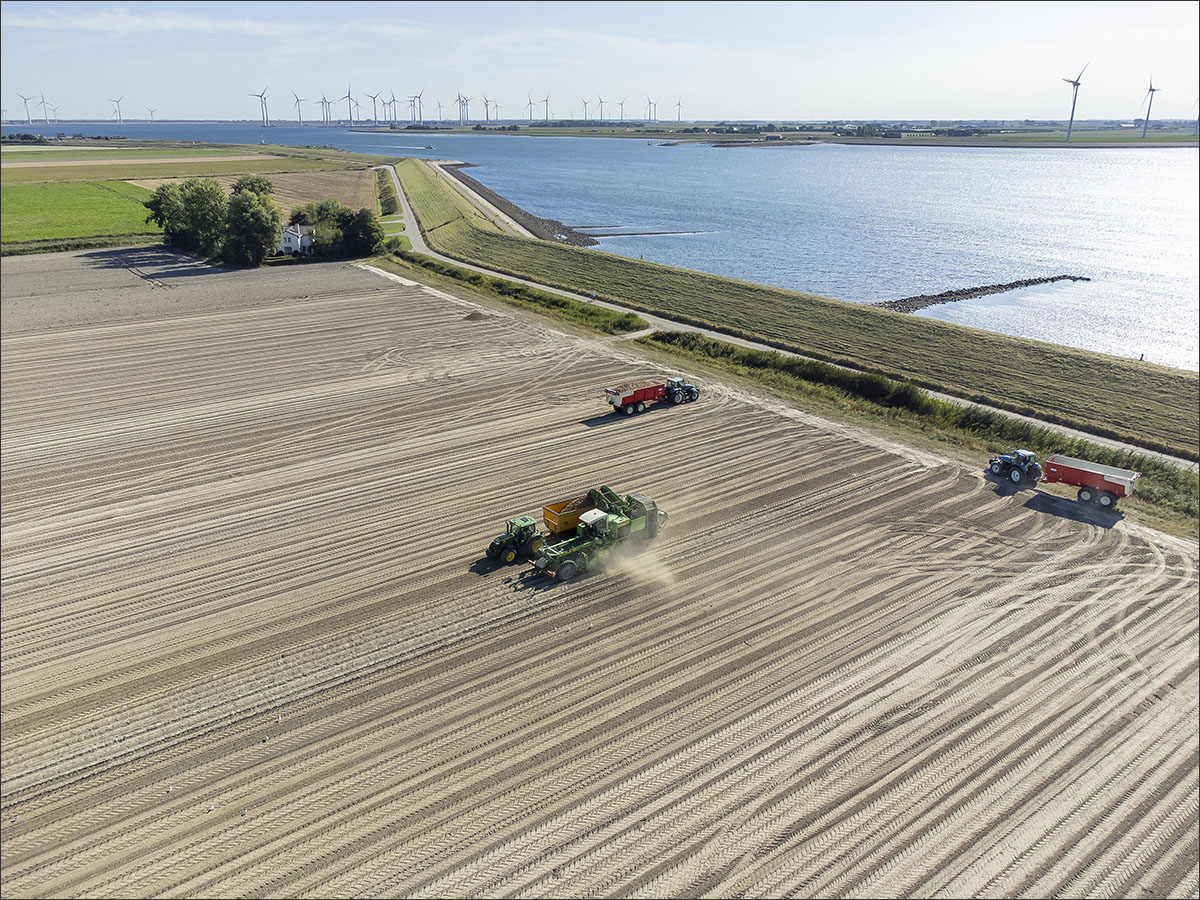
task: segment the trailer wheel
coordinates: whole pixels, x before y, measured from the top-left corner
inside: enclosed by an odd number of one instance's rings
[[[1110,509],[1115,507],[1118,499],[1115,495],[1109,492],[1100,492],[1097,499],[1097,502],[1099,506],[1106,509]]]
[[[636,411],[641,414],[645,409],[645,403],[639,401],[636,405]]]
[[[634,404],[629,404],[621,408],[626,416],[632,415],[635,411],[635,407]]]
[[[990,464],[990,470],[992,474],[997,476],[1001,476],[1003,472],[1003,466],[1001,462],[997,461]]]
[[[1077,494],[1078,501],[1084,503],[1091,503],[1095,502],[1095,493],[1092,488],[1084,486],[1080,488]]]
[[[1015,484],[1020,484],[1025,478],[1026,473],[1018,467],[1013,467],[1009,473],[1009,479]]]
[[[578,573],[578,566],[574,559],[568,558],[561,563],[557,569],[556,574],[559,580],[565,582],[570,580]]]

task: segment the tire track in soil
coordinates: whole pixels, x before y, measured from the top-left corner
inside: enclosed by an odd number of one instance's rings
[[[697,404],[607,420],[598,388],[627,376],[664,371],[609,341],[577,338],[412,286],[325,292],[281,305],[3,336],[3,700],[0,847],[5,895],[61,894],[466,896],[635,894],[639,896],[1083,892],[1116,897],[1138,885],[1176,892],[1194,872],[1196,549],[1122,524],[1108,530],[1031,511],[971,473],[712,383]],[[644,562],[558,585],[521,569],[481,570],[481,549],[507,517],[601,482],[654,495],[672,518]]]

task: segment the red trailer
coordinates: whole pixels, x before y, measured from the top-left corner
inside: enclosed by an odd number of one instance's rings
[[[671,378],[666,380],[650,379],[629,382],[605,390],[605,400],[613,406],[614,412],[628,415],[643,411],[648,403],[666,401],[674,405],[698,399],[700,390],[695,385],[684,382],[682,378]]]
[[[1061,483],[1078,486],[1077,498],[1080,502],[1093,503],[1105,508],[1114,508],[1118,500],[1133,495],[1140,473],[1055,454],[1045,460],[1043,481],[1047,483]]]

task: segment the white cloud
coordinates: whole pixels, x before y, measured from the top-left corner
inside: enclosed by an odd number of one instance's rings
[[[236,34],[252,36],[274,37],[305,32],[307,28],[284,22],[243,19],[223,20],[210,17],[162,11],[144,13],[131,11],[120,7],[92,10],[85,7],[68,12],[44,11],[34,14],[25,14],[5,11],[0,20],[3,28],[25,28],[41,30],[99,32],[115,36],[160,32],[197,32],[213,34]]]

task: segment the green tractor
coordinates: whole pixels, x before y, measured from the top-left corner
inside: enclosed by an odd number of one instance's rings
[[[486,553],[489,558],[508,564],[515,562],[519,559],[531,559],[536,557],[545,544],[544,537],[539,533],[536,521],[527,515],[508,520],[505,533],[494,538],[487,548]]]
[[[541,572],[555,576],[559,581],[569,581],[577,574],[595,567],[603,558],[628,547],[628,543],[640,543],[655,538],[667,519],[667,513],[657,508],[655,502],[644,495],[635,493],[619,499],[607,509],[592,509],[582,515],[575,536],[560,543],[542,546],[535,561],[535,567]]]

